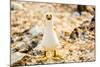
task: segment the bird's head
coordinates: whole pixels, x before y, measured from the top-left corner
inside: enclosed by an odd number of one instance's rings
[[[48,25],[53,25],[54,16],[53,13],[49,12],[48,12],[44,15],[45,17],[45,24],[47,25],[50,24]]]
[[[46,19],[48,20],[52,20],[52,14],[46,14]]]

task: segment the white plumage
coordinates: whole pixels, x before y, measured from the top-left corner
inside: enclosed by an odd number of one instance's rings
[[[39,45],[34,49],[38,49],[41,50],[43,47],[43,51],[44,49],[47,53],[49,51],[52,52],[53,51],[54,52],[54,56],[56,56],[56,53],[57,49],[61,47],[58,39],[56,33],[53,28],[53,24],[52,15],[51,13],[47,13],[45,16],[45,20],[47,21],[44,22],[43,33],[43,37],[40,43],[41,44],[37,44]],[[54,18],[53,17],[53,19],[54,19]],[[46,55],[46,54],[45,53],[45,55]]]
[[[44,31],[43,38],[40,45],[43,46],[44,49],[49,50],[55,50],[58,46],[59,48],[60,44],[55,31],[53,29],[53,22],[50,20],[51,21],[47,20],[46,25],[44,28]]]

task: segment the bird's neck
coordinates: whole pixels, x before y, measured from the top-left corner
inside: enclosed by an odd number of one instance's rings
[[[53,27],[53,22],[51,21],[47,21],[47,23],[46,27],[50,29],[54,28]]]
[[[45,32],[48,31],[52,31],[53,29],[53,22],[51,21],[47,21],[45,28]]]

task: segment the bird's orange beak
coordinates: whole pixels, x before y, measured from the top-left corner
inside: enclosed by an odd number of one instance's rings
[[[52,19],[52,15],[51,14],[47,14],[46,17],[47,20],[51,20]]]

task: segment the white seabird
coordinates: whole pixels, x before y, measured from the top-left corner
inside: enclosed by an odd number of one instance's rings
[[[59,40],[58,39],[56,33],[53,28],[52,15],[51,14],[47,14],[46,17],[46,26],[44,27],[44,31],[43,38],[41,44],[46,50],[53,50],[57,48],[59,46],[60,46]]]
[[[60,43],[56,34],[56,33],[53,28],[53,19],[52,21],[53,17],[51,13],[47,13],[45,16],[46,20],[45,24],[44,29],[43,37],[41,42],[38,46],[44,47],[43,48],[45,51],[44,56],[46,56],[46,52],[54,52],[53,57],[54,57],[58,56],[56,54],[57,49],[61,47]]]

